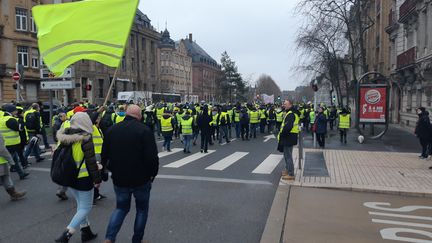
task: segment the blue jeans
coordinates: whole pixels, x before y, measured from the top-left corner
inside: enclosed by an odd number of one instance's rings
[[[227,143],[229,140],[228,129],[227,125],[224,126],[220,126],[219,129],[219,143],[222,143],[223,136],[225,136],[226,140]]]
[[[285,167],[288,173],[288,175],[293,176],[294,176],[294,169],[293,152],[293,146],[284,146],[283,150],[284,148],[283,154],[284,152]]]
[[[250,131],[251,135],[250,137],[256,138],[256,132],[258,131],[256,131],[259,125],[259,123],[251,123],[250,126]]]
[[[170,146],[172,138],[172,136],[164,136],[164,140],[163,147],[167,149],[168,150],[170,150]]]
[[[31,139],[29,143],[27,146],[26,146],[24,154],[24,157],[27,161],[29,156],[32,152],[35,154],[36,159],[42,158],[40,156],[41,152],[39,147],[39,143],[37,142],[33,142]],[[31,137],[32,137],[30,134],[28,135]],[[36,136],[37,135],[35,135],[32,136]]]
[[[193,137],[193,135],[183,135],[184,147],[184,148],[186,152],[190,152],[191,142],[191,141]]]
[[[241,134],[241,127],[240,122],[235,122],[235,128],[236,134],[236,138],[239,138]]]
[[[79,226],[84,227],[89,225],[88,216],[92,208],[93,204],[93,190],[85,191],[80,191],[72,188],[68,188],[75,199],[77,204],[77,211],[76,213],[69,224],[67,228],[69,229],[78,230]]]
[[[134,226],[134,234],[132,240],[133,243],[140,243],[143,238],[148,215],[149,203],[151,186],[151,182],[148,182],[142,186],[134,188],[126,188],[114,186],[114,188],[116,195],[116,208],[111,216],[109,224],[107,228],[106,239],[115,242],[118,233],[122,225],[124,220],[130,210],[131,202],[132,193],[135,199],[136,209],[136,214]]]

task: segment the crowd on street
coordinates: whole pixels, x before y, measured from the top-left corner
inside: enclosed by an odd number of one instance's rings
[[[239,103],[233,104],[212,104],[203,102],[198,104],[161,102],[147,106],[139,104],[111,104],[104,106],[98,106],[84,102],[78,102],[58,110],[52,117],[51,124],[53,139],[57,144],[53,154],[51,170],[51,179],[58,185],[57,196],[62,201],[69,200],[68,194],[72,195],[76,202],[76,214],[55,242],[67,242],[77,230],[81,230],[82,242],[90,241],[98,236],[91,231],[88,216],[94,203],[106,197],[98,193],[101,183],[108,180],[110,171],[116,196],[117,205],[110,219],[105,237],[105,243],[114,242],[124,219],[129,212],[132,194],[136,200],[137,217],[135,222],[133,242],[141,242],[147,218],[151,184],[158,174],[159,162],[156,137],[163,138],[163,150],[170,153],[172,140],[180,140],[185,154],[191,153],[191,147],[200,145],[200,153],[208,153],[208,148],[217,144],[229,144],[234,138],[243,141],[257,139],[257,134],[275,134],[278,139],[278,150],[284,153],[285,168],[282,172],[282,180],[291,180],[295,179],[292,151],[298,140],[298,134],[301,130],[315,135],[321,148],[325,148],[325,140],[328,127],[339,130],[341,144],[347,143],[347,133],[351,124],[350,109],[346,107],[326,106],[322,104],[315,108],[311,103],[295,104],[291,101],[287,100],[280,104]],[[41,115],[41,104],[35,103],[25,108],[16,103],[4,104],[0,114],[0,181],[12,200],[24,199],[26,192],[15,189],[10,173],[18,173],[20,179],[24,180],[29,174],[26,169],[32,164],[28,156],[33,155],[37,164],[43,160],[40,142],[47,150],[51,149]],[[124,161],[124,154],[128,154],[128,159]]]

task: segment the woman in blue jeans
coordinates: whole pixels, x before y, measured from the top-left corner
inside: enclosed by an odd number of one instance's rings
[[[76,213],[63,233],[55,241],[59,243],[67,243],[74,233],[81,227],[81,237],[82,243],[96,238],[98,234],[95,234],[91,231],[88,216],[92,208],[93,202],[93,190],[94,186],[98,187],[101,182],[101,177],[96,160],[93,142],[92,140],[93,124],[88,114],[83,112],[77,112],[72,118],[70,122],[70,128],[63,128],[58,131],[57,136],[60,143],[60,149],[63,145],[68,146],[72,146],[72,155],[77,167],[80,168],[75,184],[70,186],[70,191],[76,201],[77,209]]]

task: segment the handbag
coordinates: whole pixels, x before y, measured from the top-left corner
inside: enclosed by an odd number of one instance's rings
[[[312,132],[315,133],[316,133],[317,129],[317,123],[315,122],[312,127]]]

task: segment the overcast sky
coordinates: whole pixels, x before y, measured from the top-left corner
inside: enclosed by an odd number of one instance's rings
[[[300,17],[295,15],[295,8],[299,0],[220,0],[216,1],[204,0],[141,0],[139,8],[151,19],[153,26],[157,29],[164,30],[166,21],[172,39],[176,40],[187,37],[188,33],[193,33],[193,39],[210,55],[219,63],[221,54],[225,49],[239,67],[239,71],[245,79],[251,78],[254,83],[261,73],[265,73],[271,76],[278,83],[282,90],[292,90],[302,82],[304,76],[293,71],[293,66],[298,65],[298,59],[295,47],[295,36],[302,23]]]

